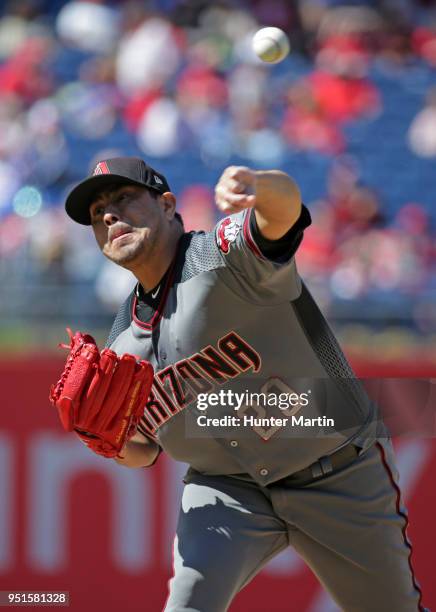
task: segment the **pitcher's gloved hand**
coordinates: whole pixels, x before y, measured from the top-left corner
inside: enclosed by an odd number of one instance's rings
[[[153,368],[150,363],[128,354],[118,357],[116,353],[106,348],[100,352],[93,337],[79,332],[73,333],[67,328],[70,338],[70,345],[60,345],[70,350],[62,376],[51,389],[49,399],[56,407],[63,426],[66,431],[75,431],[81,440],[95,453],[112,458],[117,457],[127,441],[136,433],[139,420],[143,414],[153,381]]]

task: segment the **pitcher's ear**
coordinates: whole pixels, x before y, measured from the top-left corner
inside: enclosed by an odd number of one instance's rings
[[[166,192],[161,195],[160,199],[166,215],[169,220],[173,218],[175,214],[176,204],[176,196],[171,192]]]

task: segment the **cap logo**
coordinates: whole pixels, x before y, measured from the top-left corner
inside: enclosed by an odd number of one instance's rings
[[[153,175],[155,182],[159,184],[163,185],[163,181],[158,177],[159,176]]]
[[[106,162],[102,161],[97,164],[94,170],[93,175],[109,174],[110,172]]]

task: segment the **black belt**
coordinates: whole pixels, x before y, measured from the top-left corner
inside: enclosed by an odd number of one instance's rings
[[[349,444],[330,455],[322,457],[311,465],[272,484],[276,485],[281,483],[293,486],[302,486],[318,480],[326,476],[335,472],[351,463],[358,456],[361,449],[351,444]]]

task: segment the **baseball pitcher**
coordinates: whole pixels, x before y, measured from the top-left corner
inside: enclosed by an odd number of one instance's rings
[[[90,335],[72,334],[66,369],[50,393],[65,428],[75,432],[93,450],[130,468],[153,466],[161,451],[189,464],[174,543],[174,565],[165,612],[225,612],[238,592],[276,555],[287,546],[294,546],[341,608],[349,612],[410,612],[424,609],[412,565],[412,547],[406,536],[407,516],[402,503],[390,440],[381,431],[374,407],[359,385],[325,319],[296,271],[295,254],[312,219],[293,178],[279,170],[258,171],[245,167],[226,167],[216,187],[216,204],[224,216],[211,232],[186,232],[166,178],[139,158],[114,158],[99,162],[90,176],[73,189],[66,200],[66,213],[76,222],[91,226],[100,249],[107,258],[132,272],[138,282],[115,318],[106,347],[100,352]],[[291,592],[285,609],[293,609]],[[288,401],[281,407],[270,398]]]

